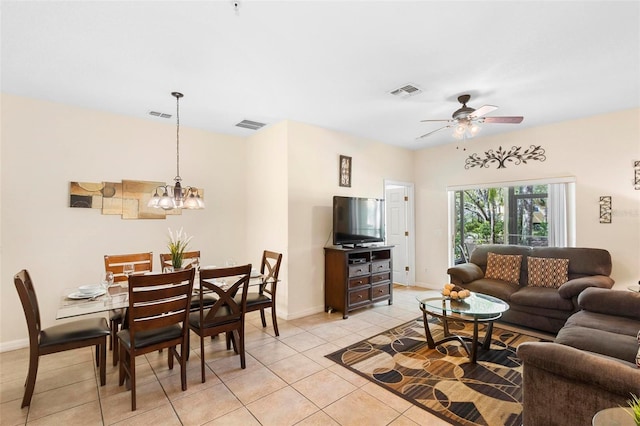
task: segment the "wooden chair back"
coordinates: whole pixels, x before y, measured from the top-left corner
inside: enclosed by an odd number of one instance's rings
[[[134,275],[143,274],[147,272],[152,272],[153,268],[153,252],[146,253],[140,253],[116,255],[104,255],[105,272],[113,272],[114,276],[114,282],[118,282],[127,281],[127,277],[123,272],[123,265],[127,263],[133,263],[135,270]]]
[[[190,269],[171,273],[147,275],[133,275],[129,281],[129,301],[128,322],[131,339],[131,346],[135,348],[136,332],[157,329],[183,323],[183,333],[186,333],[190,302],[193,285],[195,270]]]
[[[36,294],[32,282],[31,278],[27,270],[23,269],[14,276],[14,283],[18,293],[24,312],[26,319],[31,347],[37,347],[39,343],[39,339],[41,328],[40,312]]]
[[[224,268],[204,269],[200,271],[200,300],[203,302],[204,291],[214,292],[218,299],[205,313],[205,309],[200,309],[200,324],[205,327],[219,323],[228,323],[242,320],[246,303],[247,289],[251,271],[251,264]],[[233,299],[240,292],[241,296],[239,300]],[[225,283],[224,287],[219,285],[223,280]],[[213,280],[215,283],[208,282]]]
[[[262,259],[260,272],[263,276],[263,280],[264,284],[261,285],[260,292],[270,294],[272,299],[275,300],[275,294],[277,286],[278,277],[282,259],[282,254],[267,250],[264,250]]]
[[[200,251],[192,251],[188,252],[183,252],[183,268],[198,268],[200,261]],[[170,253],[159,253],[160,260],[160,264],[162,271],[167,266],[172,266],[172,259]]]

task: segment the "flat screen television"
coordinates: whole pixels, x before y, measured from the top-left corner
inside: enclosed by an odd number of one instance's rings
[[[385,211],[383,199],[333,196],[333,245],[352,245],[357,246],[365,243],[384,242],[385,236]]]

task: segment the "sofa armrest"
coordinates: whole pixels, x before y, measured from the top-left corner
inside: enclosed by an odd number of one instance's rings
[[[566,299],[569,299],[573,297],[577,297],[582,291],[590,287],[597,287],[605,289],[611,289],[614,283],[614,280],[607,276],[601,275],[595,275],[593,276],[583,277],[570,280],[560,286],[558,290],[560,296]]]
[[[560,344],[545,342],[527,342],[518,346],[517,355],[522,361],[523,425],[563,426],[568,425],[588,425],[598,411],[606,408],[626,405],[631,393],[638,395],[640,391],[640,370],[633,364]]]
[[[517,356],[523,361],[525,370],[529,366],[540,369],[569,381],[594,386],[594,392],[602,390],[628,398],[631,391],[637,395],[640,391],[640,369],[629,363],[557,343],[545,342],[526,342],[517,347]]]
[[[451,283],[456,284],[463,284],[471,282],[484,277],[484,274],[482,270],[478,265],[471,263],[464,263],[452,267],[447,270],[448,275],[449,274]]]
[[[598,288],[588,288],[578,296],[578,303],[582,309],[592,312],[619,316],[623,316],[636,319],[640,319],[640,293],[627,291],[609,290]]]

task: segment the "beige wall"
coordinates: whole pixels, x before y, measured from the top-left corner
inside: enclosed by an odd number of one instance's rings
[[[448,236],[447,223],[447,186],[483,183],[492,183],[565,176],[574,176],[576,180],[576,245],[580,247],[597,247],[609,250],[613,259],[613,277],[616,281],[616,288],[622,289],[637,282],[640,277],[640,192],[633,189],[633,162],[640,159],[640,109],[635,109],[484,138],[475,138],[466,142],[422,150],[416,153],[415,171],[416,177],[416,218],[418,239],[416,248],[417,270],[417,281],[428,286],[439,286],[446,281]],[[514,145],[527,148],[531,145],[540,145],[545,149],[547,159],[543,162],[534,161],[519,165],[509,165],[502,170],[495,167],[464,170],[465,159],[474,152],[483,157],[486,150],[501,147],[508,149]],[[599,198],[603,195],[612,195],[613,215],[611,224],[599,224]]]
[[[288,198],[287,183],[288,166],[287,161],[288,156],[287,147],[287,122],[283,121],[265,128],[247,139],[247,159],[246,163],[247,185],[246,195],[247,199],[247,226],[246,231],[247,245],[247,253],[258,268],[264,249],[284,254],[279,275],[280,282],[277,288],[276,311],[279,316],[285,317],[288,310],[288,274],[289,264],[288,241],[288,219],[287,202]]]
[[[186,211],[181,216],[171,216],[164,220],[124,220],[117,216],[102,215],[99,210],[68,208],[69,181],[101,182],[128,179],[171,181],[175,175],[175,122],[137,119],[2,94],[1,149],[1,214],[0,349],[11,347],[10,342],[26,338],[26,324],[12,278],[23,267],[30,271],[38,294],[43,326],[53,325],[59,297],[64,288],[96,282],[103,267],[103,254],[154,251],[155,270],[159,270],[157,253],[166,252],[167,228],[183,228],[188,234],[195,235],[190,247],[202,250],[203,264],[222,264],[226,258],[233,257],[238,261],[255,261],[246,255],[246,168],[240,167],[247,153],[245,140],[181,127],[181,174],[185,183],[205,188],[206,210]]]
[[[384,198],[383,180],[413,181],[412,151],[407,150],[317,127],[300,123],[289,122],[288,152],[289,186],[288,214],[289,220],[289,317],[298,317],[324,310],[324,246],[331,243],[332,213],[332,196],[336,195]],[[352,156],[352,186],[348,188],[338,186],[338,164],[340,155]]]

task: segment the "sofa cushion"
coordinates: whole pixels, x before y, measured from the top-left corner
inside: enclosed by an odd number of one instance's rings
[[[506,284],[505,282],[496,280],[483,278],[464,285],[464,288],[474,292],[485,294],[495,297],[507,302],[509,301],[512,294],[518,291],[520,287],[512,284]]]
[[[568,271],[569,259],[542,258],[529,256],[528,259],[528,286],[541,287],[558,288],[563,284],[568,281]]]
[[[514,284],[519,284],[520,268],[522,261],[522,255],[503,255],[490,252],[487,258],[487,266],[485,274],[485,278],[499,280]]]
[[[579,349],[617,358],[634,364],[637,351],[637,341],[636,337],[622,334],[614,333],[603,330],[585,327],[575,326],[566,326],[561,329],[556,337],[555,342]]]
[[[536,287],[521,287],[518,291],[511,295],[510,301],[519,305],[529,306],[567,311],[574,311],[575,309],[573,302],[569,299],[562,298],[556,288]]]
[[[578,302],[582,309],[595,312],[612,315],[623,316],[640,321],[640,293],[620,290],[612,290],[600,288],[586,288],[578,297]]]
[[[572,315],[567,321],[565,327],[583,327],[603,330],[609,332],[628,336],[635,337],[640,326],[640,320],[636,320],[623,316],[609,315],[585,310],[581,310]]]

